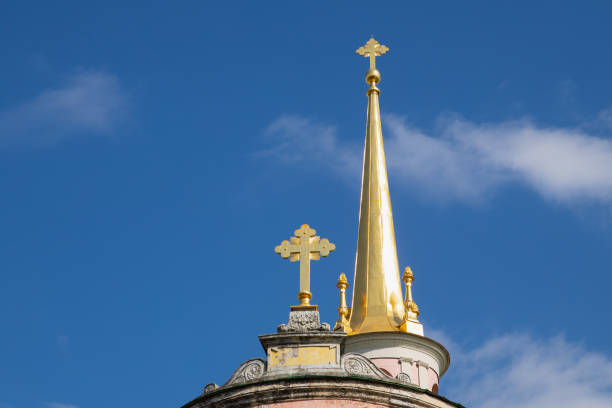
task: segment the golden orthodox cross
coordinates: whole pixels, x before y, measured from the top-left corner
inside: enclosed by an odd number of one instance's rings
[[[315,235],[316,231],[310,228],[308,224],[303,224],[299,229],[294,232],[295,236],[281,242],[281,244],[275,247],[275,252],[281,255],[283,259],[290,258],[291,263],[300,260],[300,291],[297,296],[300,301],[300,306],[309,307],[312,296],[310,289],[310,260],[319,260],[321,256],[326,257],[335,250],[335,245],[326,239],[320,239],[320,237]]]
[[[380,44],[373,38],[369,39],[365,45],[357,49],[356,52],[361,55],[365,57],[370,57],[370,70],[374,71],[376,69],[375,64],[375,58],[384,54],[390,49],[387,46]]]

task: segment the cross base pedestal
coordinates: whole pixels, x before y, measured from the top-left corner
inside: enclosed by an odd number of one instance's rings
[[[294,332],[309,332],[313,331],[322,332],[330,332],[330,324],[320,322],[320,317],[317,305],[303,305],[299,306],[292,306],[290,312],[288,324],[281,324],[277,330],[278,333]]]

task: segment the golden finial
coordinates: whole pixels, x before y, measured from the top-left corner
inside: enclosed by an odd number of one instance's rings
[[[418,317],[420,313],[417,305],[414,301],[412,297],[412,284],[414,280],[414,276],[411,268],[407,266],[405,269],[404,274],[402,279],[405,284],[406,288],[405,302],[405,306],[407,313],[406,319],[414,322],[418,322]]]
[[[387,46],[380,44],[372,37],[367,41],[365,45],[357,49],[356,52],[361,55],[365,57],[370,59],[370,68],[366,74],[366,82],[374,88],[376,84],[380,81],[380,72],[376,69],[375,62],[375,58],[384,54],[390,49]]]
[[[379,102],[379,91],[375,85],[381,78],[375,66],[375,57],[384,54],[389,49],[372,38],[356,52],[370,58],[370,69],[366,75],[366,81],[371,85],[367,92],[368,104],[364,154],[357,249],[353,287],[352,310],[350,316],[351,334],[390,331],[401,331],[405,322],[406,312],[404,307],[397,254],[382,132]]]
[[[349,284],[346,277],[344,273],[341,273],[337,283],[337,287],[340,291],[340,304],[338,310],[339,318],[335,325],[333,329],[335,331],[342,331],[346,333],[350,332],[350,327],[348,319],[350,314],[350,310],[347,306],[346,299],[346,289],[348,288]]]
[[[299,229],[294,232],[295,237],[290,237],[289,241],[285,240],[279,245],[275,247],[275,252],[281,255],[283,259],[290,258],[291,263],[300,260],[300,290],[297,296],[301,304],[296,307],[313,308],[316,310],[316,306],[311,306],[310,301],[312,297],[310,290],[310,260],[319,260],[321,256],[326,257],[335,250],[335,245],[327,240],[315,235],[316,231],[310,228],[308,224],[303,224]]]

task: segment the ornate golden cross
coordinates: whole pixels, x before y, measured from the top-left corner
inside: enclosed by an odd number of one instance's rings
[[[326,257],[335,250],[335,245],[326,239],[322,239],[318,236],[315,236],[316,231],[310,228],[308,224],[303,224],[299,229],[294,232],[295,236],[290,238],[290,241],[285,240],[279,245],[275,247],[275,252],[281,255],[282,258],[290,258],[291,263],[300,260],[300,291],[297,296],[300,301],[300,306],[309,306],[312,295],[310,291],[310,260],[319,260],[321,256]]]
[[[365,45],[357,49],[356,52],[361,55],[365,57],[370,57],[370,70],[376,70],[375,63],[375,58],[384,54],[390,49],[387,46],[380,44],[373,38],[369,39]]]

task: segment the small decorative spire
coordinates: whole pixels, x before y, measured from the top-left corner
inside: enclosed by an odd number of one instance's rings
[[[402,279],[406,286],[405,305],[407,316],[406,315],[407,320],[414,322],[418,322],[418,317],[420,313],[417,305],[414,301],[412,295],[412,284],[414,280],[414,276],[411,269],[408,265],[405,269]]]
[[[337,310],[338,310],[339,318],[334,327],[333,331],[342,331],[346,333],[350,333],[350,327],[348,319],[350,315],[350,310],[347,306],[346,299],[346,289],[348,288],[349,284],[346,277],[344,273],[341,273],[337,283],[337,287],[340,291],[340,304]]]
[[[307,308],[316,310],[317,306],[311,306],[310,301],[312,297],[310,290],[310,260],[318,260],[322,257],[326,257],[335,250],[335,245],[326,239],[322,239],[318,236],[315,236],[316,230],[310,228],[308,224],[304,224],[297,230],[293,232],[295,236],[281,242],[281,244],[275,247],[275,252],[281,255],[283,259],[290,258],[291,263],[300,260],[300,290],[297,297],[300,301],[300,305],[295,307]]]

